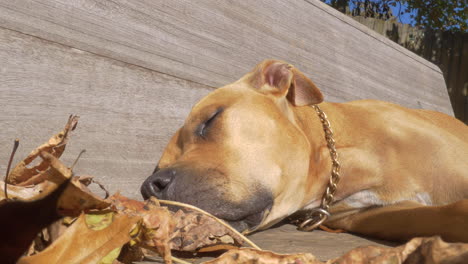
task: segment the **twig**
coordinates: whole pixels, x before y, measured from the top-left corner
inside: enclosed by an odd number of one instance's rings
[[[242,234],[226,223],[218,218],[207,212],[201,209],[191,205],[179,202],[174,201],[162,200],[158,200],[160,203],[165,204],[173,205],[183,207],[189,208],[209,216],[211,217],[218,222],[226,227],[234,233],[239,236],[252,247],[258,250],[262,249],[259,247],[246,237]]]
[[[86,152],[86,149],[83,149],[78,155],[77,157],[70,168],[71,169],[73,170],[74,167],[77,163],[82,155],[83,154]]]
[[[173,256],[171,256],[171,259],[175,262],[183,264],[192,264],[192,263],[185,261],[181,259],[177,258]]]
[[[13,149],[11,154],[10,157],[8,164],[5,178],[4,187],[5,199],[8,200],[8,196],[7,189],[8,189],[7,184],[10,170],[13,159],[17,149],[18,149],[19,143],[19,139],[15,139]]]
[[[104,186],[104,185],[99,182],[100,181],[94,180],[92,177],[91,182],[97,184],[105,193],[105,198],[103,199],[107,199],[110,195],[108,191]],[[74,167],[77,163],[81,157],[86,151],[86,149],[83,149],[79,154],[75,160],[70,168],[71,169],[75,168]]]
[[[104,191],[105,191],[105,198],[103,199],[107,199],[110,195],[108,191],[104,186],[104,185],[99,182],[99,181],[92,179],[91,178],[91,182],[92,182],[96,184]]]

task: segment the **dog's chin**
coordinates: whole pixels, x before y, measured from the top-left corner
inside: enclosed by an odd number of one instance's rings
[[[258,212],[244,216],[240,217],[238,219],[231,214],[226,214],[226,215],[221,212],[214,212],[216,213],[211,212],[214,216],[224,221],[239,232],[250,233],[258,229],[270,211],[271,207],[270,204],[268,207]],[[175,212],[181,209],[179,206],[168,205],[167,207],[170,211]]]
[[[268,214],[268,213],[270,209],[266,207],[266,209],[262,211],[248,216],[242,219],[233,221],[231,220],[226,220],[227,223],[239,232],[250,233],[258,229]]]

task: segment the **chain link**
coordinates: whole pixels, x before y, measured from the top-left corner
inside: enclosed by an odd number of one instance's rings
[[[310,231],[316,228],[322,224],[330,215],[329,208],[334,199],[334,196],[337,189],[337,185],[340,180],[340,171],[341,167],[338,160],[338,156],[335,145],[335,141],[333,138],[333,132],[329,121],[326,115],[319,106],[313,104],[313,107],[317,113],[319,117],[322,124],[325,137],[330,154],[330,157],[332,161],[332,168],[330,178],[325,192],[322,198],[320,207],[311,210],[307,215],[305,220],[299,225],[299,229],[305,231]]]

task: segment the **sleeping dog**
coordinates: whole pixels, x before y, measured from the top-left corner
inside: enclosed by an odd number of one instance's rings
[[[237,229],[251,231],[266,228],[299,211],[306,212],[304,226],[320,223],[329,227],[390,240],[404,240],[417,236],[441,235],[446,240],[468,242],[468,145],[468,126],[450,116],[432,111],[410,109],[383,101],[365,100],[342,103],[323,103],[323,95],[313,82],[292,65],[282,61],[265,60],[239,80],[213,91],[195,105],[183,125],[170,140],[154,172],[142,185],[141,190],[144,199],[151,196],[193,204],[227,221]],[[330,176],[333,169],[336,175]]]

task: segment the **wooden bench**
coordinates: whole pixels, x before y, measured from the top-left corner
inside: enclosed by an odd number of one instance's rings
[[[63,127],[70,113],[81,115],[81,119],[63,159],[69,165],[83,148],[87,150],[75,169],[77,175],[89,173],[105,184],[112,193],[119,190],[127,196],[139,198],[139,185],[152,171],[168,139],[181,124],[195,102],[215,88],[233,81],[240,77],[260,61],[267,58],[282,59],[295,65],[310,77],[324,93],[327,101],[343,101],[367,98],[382,99],[410,107],[431,109],[453,114],[442,74],[437,67],[317,0],[297,1],[266,0],[262,1],[191,1],[187,0],[165,1],[104,1],[90,0],[76,1],[59,0],[55,1],[5,1],[0,4],[0,126],[0,171],[4,172],[14,138],[21,138],[20,149],[16,156],[16,162]]]

